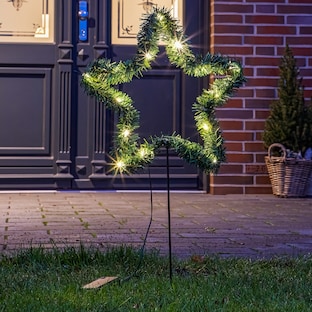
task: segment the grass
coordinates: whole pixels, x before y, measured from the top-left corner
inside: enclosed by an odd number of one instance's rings
[[[61,251],[57,249],[49,251],[39,248],[31,248],[10,257],[2,256],[0,260],[0,311],[67,311],[188,311],[288,311],[312,311],[312,256],[297,258],[283,258],[267,260],[223,259],[216,257],[201,257],[195,256],[186,261],[174,261],[174,271],[172,283],[169,282],[168,261],[154,253],[145,255],[140,266],[140,253],[132,248],[120,247],[103,253],[98,250],[87,249],[82,246],[78,249],[67,248]],[[82,289],[83,285],[103,276],[117,276],[121,278],[98,289]]]

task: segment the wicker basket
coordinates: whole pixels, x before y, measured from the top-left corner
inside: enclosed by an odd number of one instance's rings
[[[307,190],[308,181],[310,177],[312,169],[312,160],[289,158],[286,157],[286,149],[282,144],[276,143],[270,146],[268,150],[268,156],[265,157],[265,160],[267,167],[272,187],[273,194],[277,196],[284,197],[302,197],[306,196]],[[272,156],[272,152],[273,148],[279,148],[284,154],[280,157],[276,157]]]

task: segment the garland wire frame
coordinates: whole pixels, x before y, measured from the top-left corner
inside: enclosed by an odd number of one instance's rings
[[[207,173],[217,173],[221,163],[225,161],[225,153],[224,142],[219,125],[215,116],[215,108],[222,106],[245,81],[240,63],[218,54],[195,55],[190,48],[188,40],[177,20],[172,17],[170,11],[164,8],[154,8],[152,13],[144,15],[138,36],[137,51],[133,58],[125,61],[113,62],[106,58],[95,60],[82,76],[81,84],[89,95],[94,97],[108,108],[117,112],[119,117],[116,127],[116,133],[114,137],[114,146],[110,154],[113,160],[112,170],[116,173],[133,173],[151,163],[158,150],[162,147],[171,148],[175,150],[179,157]],[[120,91],[115,86],[131,82],[134,77],[141,78],[144,72],[152,68],[152,63],[156,58],[159,51],[158,41],[160,40],[165,44],[166,52],[170,62],[186,74],[197,78],[213,75],[214,79],[211,83],[209,89],[204,89],[192,106],[197,130],[202,140],[202,144],[183,138],[179,134],[152,136],[148,139],[141,139],[136,131],[139,127],[139,113],[134,106],[132,100],[127,94]]]

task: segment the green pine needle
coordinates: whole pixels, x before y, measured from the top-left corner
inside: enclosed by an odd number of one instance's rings
[[[240,63],[218,54],[214,55],[208,53],[204,56],[194,55],[178,21],[172,18],[169,10],[162,8],[155,8],[152,13],[143,16],[140,30],[137,36],[138,41],[137,52],[131,60],[121,61],[117,63],[106,59],[97,59],[83,75],[81,84],[89,95],[95,97],[109,108],[119,113],[119,118],[116,128],[114,147],[111,154],[113,161],[113,170],[117,173],[133,173],[147,165],[152,161],[158,149],[162,147],[172,148],[177,152],[178,156],[207,173],[216,172],[225,158],[222,134],[215,116],[215,108],[224,104],[234,92],[238,88],[246,81]],[[183,138],[176,134],[169,136],[152,137],[149,142],[145,138],[143,144],[138,143],[142,140],[135,131],[139,128],[139,113],[133,105],[132,99],[126,94],[116,89],[116,85],[131,82],[134,77],[141,77],[143,72],[151,68],[151,64],[156,58],[159,51],[158,43],[161,39],[166,45],[166,52],[171,63],[184,71],[185,74],[196,77],[216,76],[210,86],[209,90],[204,89],[193,105],[193,109],[196,126],[204,145]]]

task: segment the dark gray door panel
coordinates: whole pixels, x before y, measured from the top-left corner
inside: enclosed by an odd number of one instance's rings
[[[103,104],[88,96],[80,86],[81,75],[94,59],[108,57],[115,61],[131,58],[136,50],[136,45],[111,45],[111,0],[88,0],[88,19],[87,40],[80,42],[78,16],[79,0],[55,0],[54,16],[50,15],[50,19],[54,17],[54,40],[50,42],[32,43],[0,42],[0,189],[148,189],[150,176],[147,168],[136,174],[129,176],[115,176],[109,170],[110,159],[108,155],[112,145],[116,114],[106,109]],[[165,55],[163,46],[161,52],[152,69],[141,78],[118,87],[133,98],[135,107],[141,112],[139,133],[142,139],[154,135],[178,133],[193,140],[197,140],[191,107],[196,97],[201,91],[203,84],[201,80],[185,76],[183,72],[171,65]],[[170,151],[170,168],[172,189],[202,189],[202,174],[184,162]],[[203,8],[208,6],[204,0],[186,0],[184,4],[184,18],[187,34],[192,36],[192,43],[200,53],[205,46],[202,34],[198,34],[198,29],[202,28],[204,19]],[[161,189],[166,187],[166,152],[161,150],[150,167],[151,177],[155,188]],[[19,13],[27,7],[28,1],[20,8]]]

